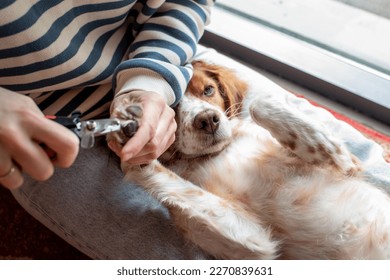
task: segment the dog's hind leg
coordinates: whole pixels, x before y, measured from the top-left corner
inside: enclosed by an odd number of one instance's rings
[[[162,203],[169,208],[176,225],[183,232],[186,237],[207,253],[217,258],[228,259],[272,259],[277,257],[277,242],[272,240],[270,230],[263,228],[257,218],[248,212],[238,203],[226,200],[202,189],[178,176],[163,166],[157,160],[143,168],[136,168],[129,166],[123,166],[127,178],[139,184],[148,192]]]
[[[331,134],[325,126],[320,124],[310,117],[289,106],[288,102],[276,94],[266,96],[260,95],[252,99],[249,108],[249,112],[253,120],[259,125],[267,129],[279,142],[283,146],[303,160],[314,165],[327,164],[335,167],[344,174],[348,176],[356,174],[360,169],[358,165],[358,160],[350,153],[342,142]]]

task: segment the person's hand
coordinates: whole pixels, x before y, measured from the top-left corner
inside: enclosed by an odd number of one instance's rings
[[[50,178],[54,171],[54,166],[63,167],[69,167],[74,161],[78,153],[79,145],[79,140],[75,134],[66,128],[46,118],[36,105],[31,98],[17,93],[12,92],[0,87],[0,180],[0,184],[10,189],[20,187],[23,182],[22,171],[28,174],[33,178],[41,181]],[[50,158],[46,151],[49,149],[55,153],[55,157]]]
[[[163,97],[159,94],[153,92],[141,91],[135,91],[118,96],[113,100],[111,107],[111,116],[121,119],[125,119],[128,106],[136,104],[142,110],[139,115],[140,120],[138,129],[134,136],[127,141],[123,146],[112,138],[108,140],[109,147],[120,157],[122,161],[132,165],[147,164],[158,157],[168,149],[175,139],[175,133],[177,126],[175,119],[175,114],[173,109],[167,105]]]

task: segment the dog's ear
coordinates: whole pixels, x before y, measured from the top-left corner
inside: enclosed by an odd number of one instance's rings
[[[232,70],[222,66],[207,63],[203,61],[193,61],[193,66],[205,72],[210,77],[216,81],[218,85],[221,94],[224,100],[224,104],[226,112],[229,117],[237,114],[241,111],[243,98],[244,98],[248,88],[247,84],[243,81],[238,78],[236,74]]]

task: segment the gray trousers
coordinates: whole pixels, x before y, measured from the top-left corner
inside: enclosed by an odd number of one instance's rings
[[[108,148],[103,138],[94,148],[87,150],[81,150],[74,165],[68,169],[57,169],[54,176],[46,182],[37,182],[27,177],[23,187],[12,192],[18,201],[29,213],[62,238],[91,258],[98,259],[191,259],[203,258],[202,254],[194,246],[187,244],[173,226],[170,219],[168,211],[139,187],[123,180],[123,174],[120,169],[118,159]]]

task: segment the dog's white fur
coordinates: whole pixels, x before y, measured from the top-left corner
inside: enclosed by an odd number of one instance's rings
[[[123,166],[127,178],[138,183],[169,208],[176,225],[186,237],[212,256],[227,259],[390,259],[390,201],[388,195],[363,180],[358,161],[339,140],[334,138],[325,128],[290,107],[283,99],[283,95],[263,94],[251,95],[242,100],[247,87],[229,69],[201,62],[194,62],[194,76],[185,95],[176,110],[178,127],[175,144],[161,158],[144,167]],[[206,113],[206,117],[194,124],[194,118]],[[117,141],[124,142],[123,135],[117,135]]]

